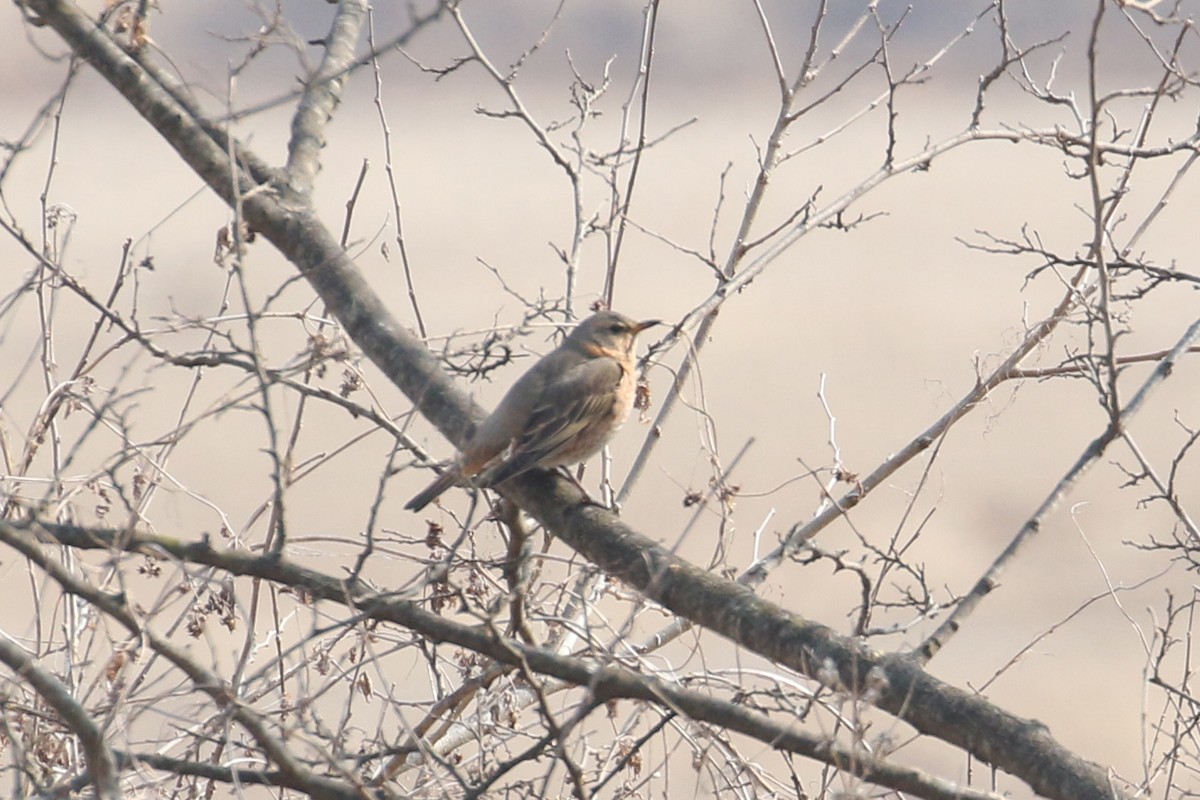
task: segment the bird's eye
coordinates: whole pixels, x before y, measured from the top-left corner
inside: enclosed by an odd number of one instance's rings
[[[614,323],[609,327],[610,332],[614,334],[618,334],[623,332],[626,330],[626,326],[621,323]]]

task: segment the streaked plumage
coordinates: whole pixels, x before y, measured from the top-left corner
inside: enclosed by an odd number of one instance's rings
[[[636,384],[634,348],[636,335],[659,321],[637,322],[617,312],[601,311],[580,323],[558,348],[548,354],[517,380],[494,410],[477,428],[454,464],[406,505],[406,509],[419,511],[451,486],[469,482],[480,487],[494,486],[535,467],[549,468],[580,462],[601,450],[627,417],[632,407]]]

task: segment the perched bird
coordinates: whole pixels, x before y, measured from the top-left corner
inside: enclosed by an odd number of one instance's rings
[[[419,511],[453,485],[495,486],[532,468],[549,468],[581,462],[601,450],[629,415],[635,394],[635,336],[642,331],[659,323],[658,319],[638,322],[615,311],[601,311],[582,321],[558,348],[543,357],[516,381],[491,414],[480,423],[451,467],[405,505],[406,510]]]

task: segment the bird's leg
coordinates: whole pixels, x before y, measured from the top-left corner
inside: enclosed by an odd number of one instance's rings
[[[579,471],[579,475],[573,474],[569,468],[565,465],[557,468],[559,472],[569,480],[584,496],[582,504],[595,506],[599,508],[609,509],[609,507],[591,497],[590,493],[585,489],[580,480],[583,470],[583,465],[580,465]]]

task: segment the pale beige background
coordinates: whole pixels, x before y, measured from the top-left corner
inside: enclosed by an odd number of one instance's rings
[[[1035,261],[983,255],[955,241],[980,229],[1015,238],[1025,223],[1061,252],[1081,251],[1090,235],[1085,184],[1066,178],[1061,154],[1025,145],[980,143],[940,158],[929,172],[902,176],[867,196],[855,210],[887,213],[852,233],[818,231],[784,253],[747,291],[726,303],[703,361],[703,399],[726,460],[751,436],[757,440],[733,479],[749,496],[737,501],[731,563],[744,567],[753,556],[754,532],[771,513],[761,547],[814,510],[819,492],[810,479],[769,491],[808,466],[829,465],[828,422],[815,394],[823,373],[846,466],[864,474],[930,424],[969,388],[979,363],[993,366],[1059,296],[1060,284],[1049,274],[1024,287]],[[566,181],[518,122],[480,118],[475,105],[502,106],[499,90],[469,67],[436,84],[395,53],[385,63],[385,93],[409,250],[429,331],[439,335],[517,321],[520,309],[476,259],[500,268],[512,288],[529,296],[562,292],[562,270],[549,243],[566,243],[570,207]],[[127,236],[157,267],[139,274],[142,314],[214,315],[224,273],[210,261],[216,231],[228,217],[169,149],[92,73],[68,97],[51,199],[78,214],[66,260],[68,268],[103,294]],[[637,223],[690,247],[705,249],[721,170],[731,162],[717,252],[723,256],[756,153],[773,120],[776,97],[754,18],[742,4],[667,5],[660,35],[649,123],[654,134],[694,117],[698,120],[647,155],[631,212]],[[950,434],[913,519],[937,506],[916,551],[935,587],[963,594],[1104,424],[1102,412],[1084,381],[1005,385]],[[1071,495],[963,632],[931,665],[932,673],[959,686],[979,686],[1033,638],[1112,585],[1129,587],[1169,567],[1165,556],[1136,552],[1122,542],[1166,537],[1172,520],[1159,509],[1137,510],[1143,489],[1119,489],[1125,477],[1107,462],[1129,459],[1118,447]],[[1153,585],[1096,603],[1035,647],[986,692],[1002,708],[1044,721],[1068,748],[1132,777],[1140,772],[1144,712],[1160,700],[1143,686],[1144,648],[1168,586],[1188,597],[1194,578],[1178,567]],[[395,253],[381,139],[368,72],[357,75],[330,130],[317,200],[335,230],[363,158],[373,165],[354,220],[360,264],[404,320],[411,318]],[[638,53],[639,5],[585,3],[569,9],[555,36],[522,75],[520,88],[539,120],[566,117],[567,47],[582,73],[595,78],[606,54],[617,51],[612,94],[591,130],[593,147],[608,146]],[[259,421],[247,413],[226,413],[181,447],[171,463],[174,476],[222,509],[236,528],[268,495]],[[378,434],[351,449],[291,499],[293,535],[339,539],[297,544],[297,553],[352,555],[390,442]],[[710,474],[697,414],[679,410],[624,515],[637,529],[670,544],[693,511],[681,505],[685,489],[703,490]],[[631,315],[678,320],[713,288],[705,268],[662,243],[631,230],[623,254],[615,305]],[[762,220],[772,225],[822,185],[821,200],[832,199],[870,174],[881,160],[881,118],[878,112],[779,172]],[[928,84],[901,92],[901,155],[964,126],[979,70],[995,53],[994,33],[981,29],[949,56]],[[245,31],[251,23],[235,9],[167,4],[151,35],[220,106],[230,52],[211,35]],[[14,138],[57,84],[64,68],[44,61],[10,7],[0,28],[0,136]],[[784,568],[761,592],[774,601],[845,631],[857,583],[820,566]],[[1185,362],[1133,426],[1143,445],[1163,470],[1183,437],[1171,415],[1196,426],[1200,372],[1194,359]],[[1195,293],[1169,290],[1135,309],[1123,347],[1130,353],[1169,347],[1196,312]],[[467,7],[498,63],[518,53],[546,19],[552,4],[513,8]],[[1194,271],[1196,184],[1184,185],[1144,245],[1156,259]],[[880,543],[894,530],[925,463],[918,461],[852,513],[856,528]],[[1047,31],[1075,30],[1061,81],[1080,91],[1080,32],[1092,3],[1020,8],[1018,36],[1033,38],[1033,15]],[[49,143],[45,136],[3,186],[8,208],[28,231],[35,230]],[[147,439],[173,425],[187,377],[158,369],[146,377],[157,391],[138,404],[133,429]],[[905,63],[931,55],[954,29],[949,4],[922,4],[894,57]],[[221,524],[210,508],[178,491],[156,500],[159,529],[187,537]],[[21,375],[37,334],[28,302],[1,329],[0,386]],[[279,54],[251,68],[236,86],[238,106],[275,95],[296,74],[295,60]],[[282,158],[289,105],[240,122],[236,132],[269,161]],[[305,427],[303,453],[327,451],[363,428],[339,412],[318,410]],[[1067,123],[1005,86],[985,120],[990,125]],[[6,436],[19,440],[44,394],[28,374],[0,412]],[[877,81],[820,111],[791,138],[801,144],[858,108],[879,89]],[[384,525],[420,537],[424,525],[399,507],[426,476],[415,472],[390,486]],[[579,308],[596,297],[603,277],[603,251],[599,239],[588,242],[581,266]],[[7,237],[0,239],[0,294],[11,292],[33,264]],[[463,49],[448,30],[421,38],[411,51],[434,64]],[[250,271],[267,288],[290,272],[262,242],[254,247]],[[1165,164],[1140,172],[1131,208],[1144,209],[1173,173]],[[303,37],[319,37],[329,12],[324,4],[287,4]],[[60,318],[61,363],[69,364],[91,318],[67,313]],[[683,555],[705,563],[714,547],[715,519],[709,516],[682,544]],[[1115,46],[1105,66],[1112,81],[1136,81],[1146,62]],[[612,447],[618,479],[647,430],[632,422]],[[772,8],[790,65],[807,25]],[[1077,329],[1053,340],[1036,359],[1049,366],[1083,341]],[[14,592],[3,630],[22,636],[31,598]],[[280,321],[268,330],[283,357],[297,346],[297,323]],[[474,391],[489,406],[517,373],[512,368]],[[393,414],[408,404],[378,377],[371,386]],[[450,455],[446,443],[418,422],[413,431],[439,457]],[[844,524],[818,539],[828,549],[853,545]],[[2,579],[23,586],[24,565],[3,556]],[[78,474],[112,442],[94,440],[79,454]],[[1195,469],[1185,465],[1179,486],[1186,503],[1195,488]],[[922,630],[877,641],[877,646],[912,646]],[[607,199],[593,180],[585,203],[601,212]],[[307,291],[296,285],[279,308],[299,307]],[[1194,106],[1167,111],[1186,132]],[[670,376],[660,367],[649,374],[659,398]],[[1143,365],[1127,372],[1127,393],[1149,373]],[[213,402],[230,387],[217,380],[201,390]],[[53,53],[62,50],[43,30],[32,41]],[[181,351],[199,340],[193,332],[171,342]],[[100,380],[116,381],[120,358]],[[378,251],[389,240],[391,263]]]

